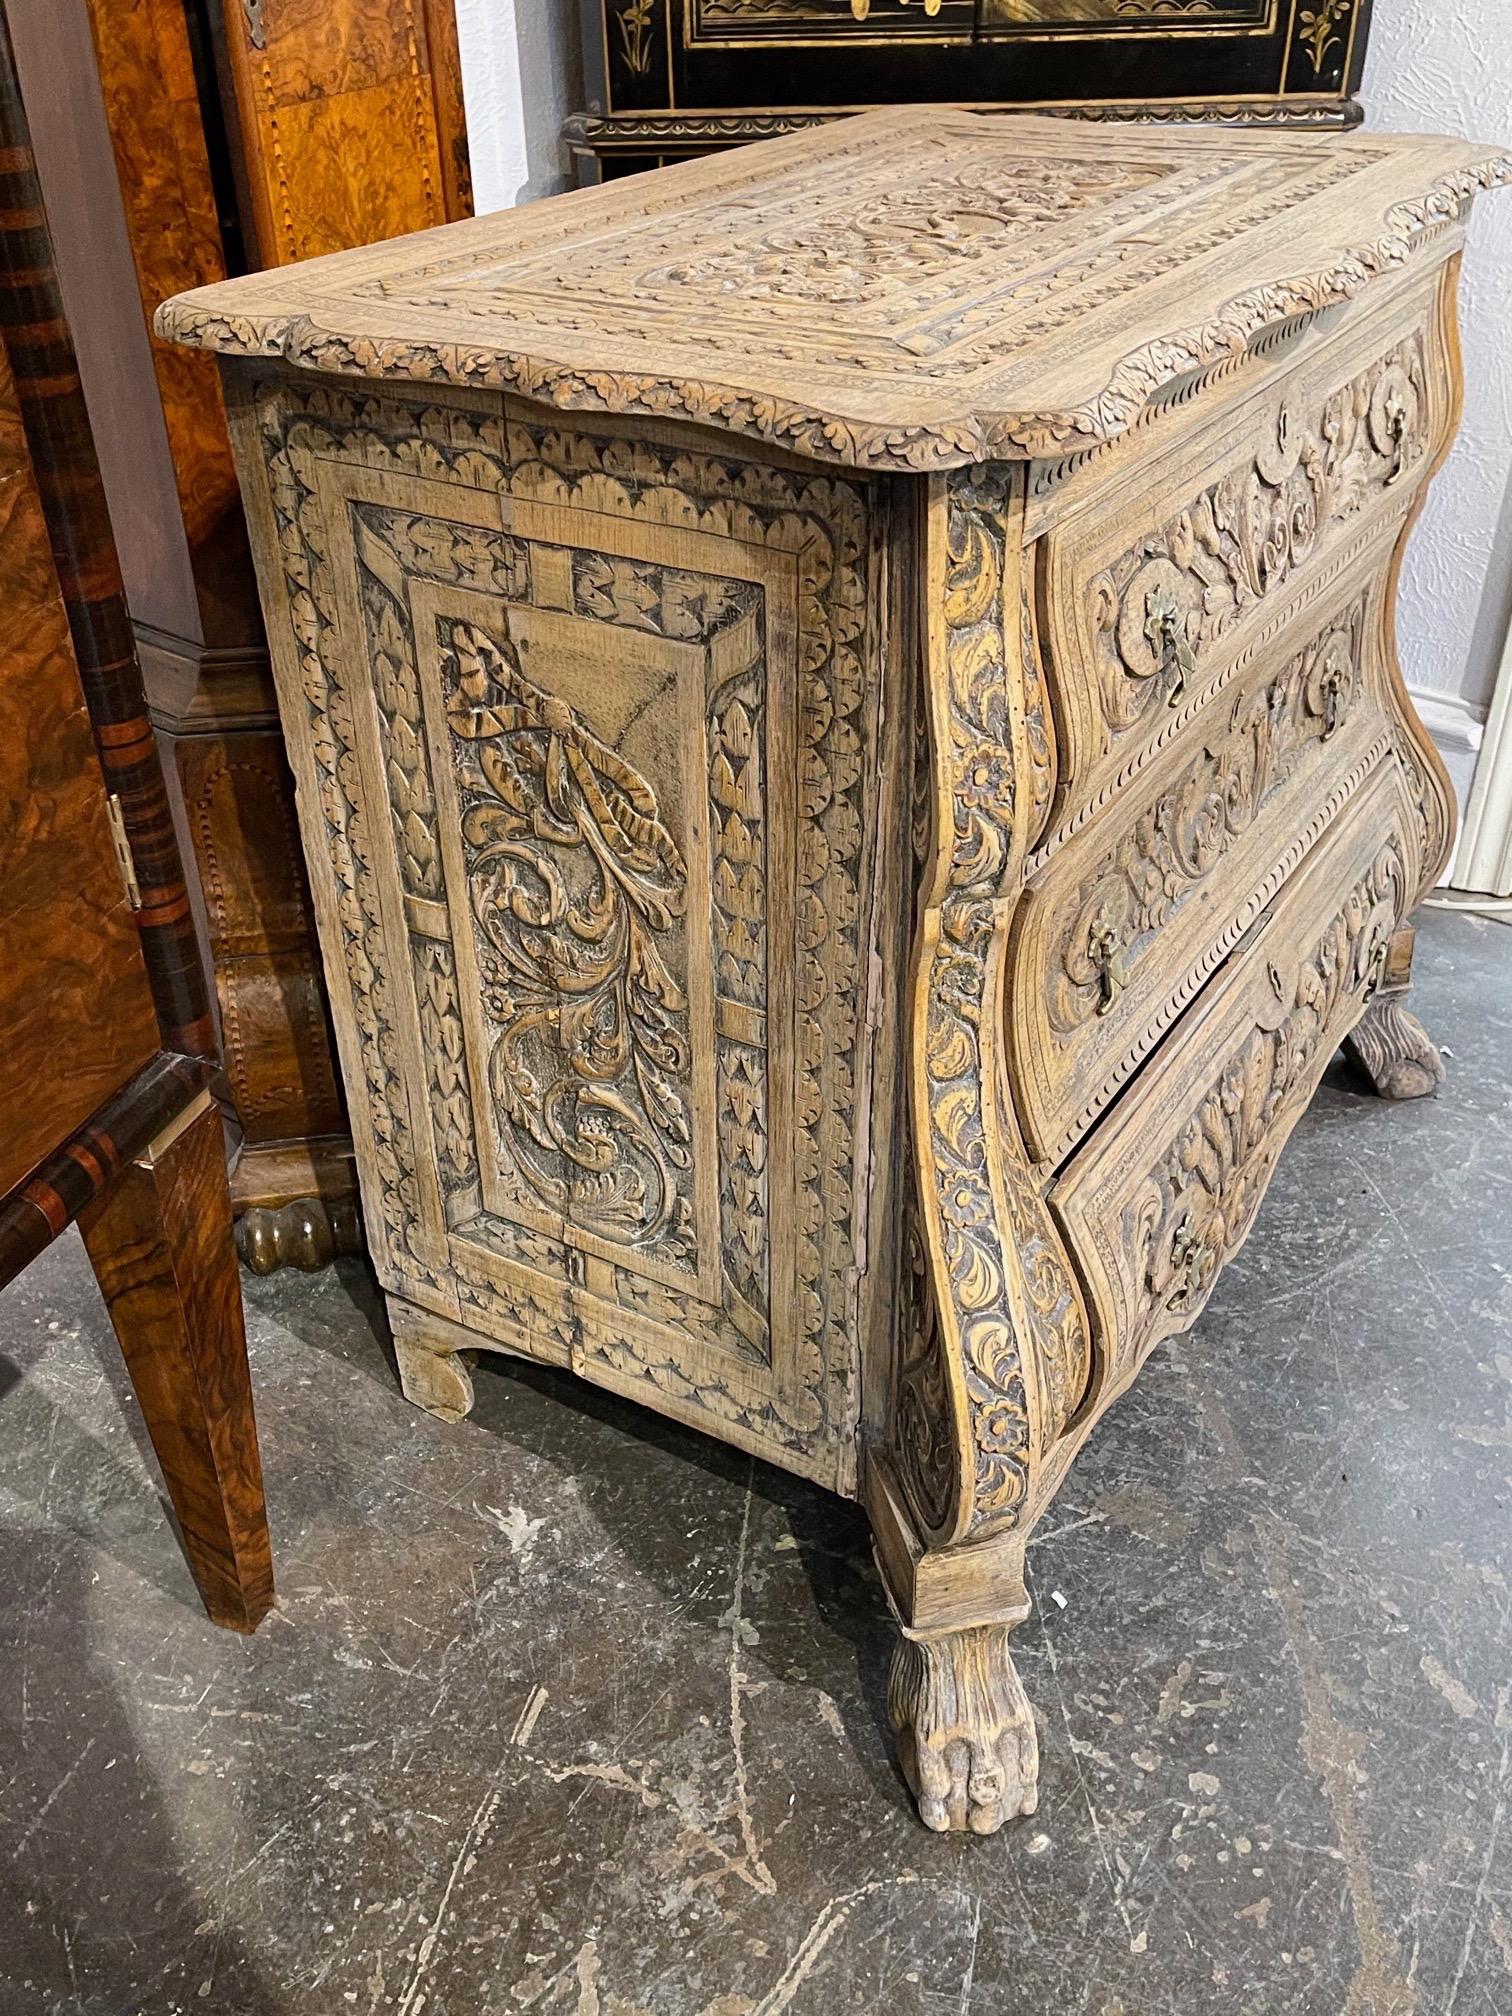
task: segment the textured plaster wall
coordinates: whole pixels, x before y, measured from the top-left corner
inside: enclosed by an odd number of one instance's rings
[[[1463,702],[1482,720],[1494,686],[1512,604],[1512,216],[1512,192],[1496,192],[1479,204],[1471,227],[1462,302],[1467,392],[1463,430],[1412,539],[1401,585],[1400,646],[1408,683],[1418,691],[1448,695],[1450,707],[1441,719],[1429,708],[1430,723],[1452,744],[1455,712],[1470,726]],[[1376,0],[1375,23],[1362,93],[1369,125],[1390,130],[1441,131],[1512,143],[1512,7],[1507,0]],[[1466,764],[1452,764],[1463,783]]]
[[[563,119],[582,105],[581,64],[576,0],[455,0],[476,205],[479,213],[530,201],[570,185],[570,166],[559,137]]]

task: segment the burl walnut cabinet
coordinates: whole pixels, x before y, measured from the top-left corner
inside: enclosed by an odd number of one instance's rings
[[[1413,907],[1444,861],[1454,815],[1443,770],[1406,700],[1393,643],[1393,587],[1404,539],[1457,421],[1455,288],[1466,206],[1512,163],[1458,140],[1131,129],[927,108],[874,114],[548,203],[177,298],[161,330],[222,355],[353,1123],[367,1226],[410,1397],[447,1419],[467,1412],[474,1346],[557,1364],[866,1503],[902,1636],[890,1689],[902,1760],[929,1825],[988,1831],[1035,1804],[1035,1724],[1009,1657],[1028,1536],[1086,1436],[1159,1340],[1191,1324],[1251,1225],[1280,1149],[1346,1038],[1384,1091],[1427,1091],[1442,1067],[1403,1003]]]

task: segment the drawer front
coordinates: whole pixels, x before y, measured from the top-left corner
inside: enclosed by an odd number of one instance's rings
[[[1395,761],[1380,768],[1346,820],[1265,916],[1139,1080],[1071,1162],[1049,1197],[1087,1281],[1100,1362],[1094,1405],[1099,1407],[1125,1386],[1153,1345],[1195,1320],[1221,1268],[1247,1236],[1282,1147],[1367,998],[1389,937],[1415,893],[1414,817]]]
[[[1368,550],[1388,554],[1453,422],[1453,395],[1438,281],[1430,274],[1356,322],[1347,319],[1325,338],[1316,331],[1252,391],[1204,419],[1205,400],[1168,414],[1099,473],[1096,461],[1066,483],[1038,552],[1037,635],[1056,720],[1057,781],[1048,821],[1053,832],[1085,815],[1143,753],[1170,732],[1173,713],[1233,680],[1239,668]]]
[[[1380,652],[1381,588],[1355,579],[1340,602],[1312,612],[1193,716],[1111,802],[1033,868],[1015,918],[1006,998],[1012,1079],[1025,1137],[1038,1161],[1060,1163],[1319,839],[1389,752],[1391,738]]]

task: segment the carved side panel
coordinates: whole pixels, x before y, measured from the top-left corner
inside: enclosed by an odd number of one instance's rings
[[[364,399],[288,383],[250,393],[241,438],[256,437],[291,615],[278,666],[305,803],[306,843],[336,928],[324,930],[377,1261],[385,1286],[503,1346],[562,1363],[845,1490],[852,1488],[864,1200],[854,1182],[869,1031],[864,985],[884,645],[874,626],[883,510],[866,489],[769,464],[507,418],[496,402]]]
[[[895,1454],[915,1517],[936,1542],[982,1537],[1017,1525],[1028,1510],[1035,1465],[1077,1406],[1091,1372],[1088,1330],[1080,1293],[1058,1234],[1033,1184],[1007,1098],[1001,1030],[1007,921],[1018,888],[1043,758],[1034,755],[1035,688],[1024,679],[1021,582],[1022,474],[1006,464],[955,474],[932,486],[926,556],[928,606],[933,613],[924,663],[932,838],[924,882],[913,1013],[911,1094],[920,1191],[918,1249],[910,1251],[911,1332],[900,1379]]]

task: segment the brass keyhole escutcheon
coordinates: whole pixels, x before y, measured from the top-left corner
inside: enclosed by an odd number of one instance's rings
[[[1172,706],[1179,704],[1185,693],[1187,681],[1196,675],[1196,662],[1187,640],[1180,607],[1170,589],[1162,585],[1151,590],[1146,605],[1145,634],[1151,645],[1159,654],[1161,671],[1167,682],[1167,702]]]

